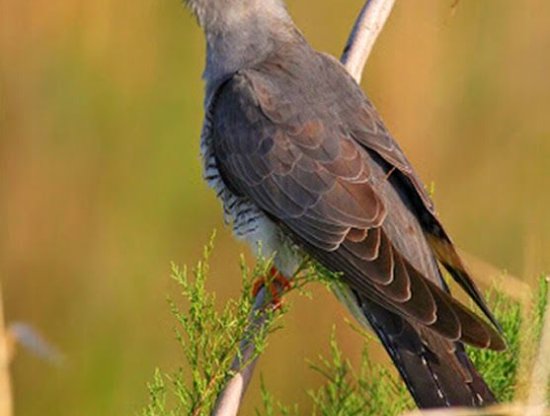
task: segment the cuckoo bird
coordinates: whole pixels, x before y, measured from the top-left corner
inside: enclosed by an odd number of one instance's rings
[[[350,310],[376,333],[419,407],[480,406],[494,402],[495,397],[466,355],[464,344],[496,350],[506,348],[500,328],[464,266],[451,240],[438,219],[429,195],[406,157],[359,86],[337,60],[312,48],[293,22],[282,0],[186,0],[187,4],[205,32],[207,51],[204,79],[206,84],[205,117],[201,140],[205,179],[222,201],[227,221],[231,223],[235,235],[266,255],[274,254],[274,264],[281,275],[291,277],[306,256],[339,274],[342,284],[338,294]],[[474,301],[489,321],[483,319],[452,297],[439,268],[444,267]]]

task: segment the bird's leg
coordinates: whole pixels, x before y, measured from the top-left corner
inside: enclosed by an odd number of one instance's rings
[[[253,295],[255,298],[263,287],[266,287],[271,294],[271,302],[274,309],[279,309],[282,305],[282,295],[291,288],[291,282],[282,274],[275,267],[271,267],[266,276],[259,278],[254,284],[252,290]]]

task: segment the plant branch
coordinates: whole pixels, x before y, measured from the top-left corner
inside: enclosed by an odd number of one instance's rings
[[[230,370],[237,372],[229,381],[217,399],[217,403],[213,415],[218,416],[233,416],[237,415],[242,400],[246,390],[251,380],[258,359],[254,357],[256,348],[248,335],[241,342],[239,349],[240,353],[234,359]],[[265,314],[261,313],[266,306],[267,296],[267,291],[264,285],[260,290],[256,296],[247,333],[250,334],[254,329],[262,326],[265,321]]]
[[[354,25],[341,57],[341,61],[355,80],[360,83],[363,71],[368,58],[374,45],[390,14],[396,0],[367,0],[360,13]]]
[[[354,25],[344,50],[341,61],[352,76],[359,83],[365,65],[373,46],[387,19],[396,0],[367,0],[360,13]],[[232,369],[237,372],[229,381],[224,389],[219,395],[213,415],[218,416],[236,416],[238,412],[247,387],[252,377],[257,360],[257,358],[253,358],[255,351],[255,345],[248,339],[241,341],[240,354],[233,360]],[[254,311],[260,311],[266,307],[266,290],[264,286],[257,294],[254,305]],[[251,330],[262,326],[265,320],[264,315],[252,313],[249,327]]]
[[[0,285],[0,415],[5,416],[12,415],[13,409],[11,386],[10,373],[9,364],[10,366],[10,338],[4,322],[3,312],[2,289]]]
[[[550,346],[550,313],[545,313],[542,329],[542,333],[537,356],[535,361],[531,378],[531,385],[527,403],[537,408],[537,410],[529,414],[534,416],[541,416],[547,413],[544,408],[544,407],[548,393],[548,388],[550,377],[550,364],[547,357]],[[550,291],[546,294],[547,298],[547,306],[550,301]]]

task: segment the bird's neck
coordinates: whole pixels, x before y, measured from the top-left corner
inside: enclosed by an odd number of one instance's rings
[[[243,8],[242,4],[248,3],[242,0],[228,0],[225,12],[211,17],[205,16],[205,21],[201,22],[206,34],[207,48],[206,68],[203,75],[208,87],[218,83],[238,70],[250,67],[266,58],[275,50],[285,44],[301,38],[284,5],[278,0],[265,0],[261,2],[250,0],[248,7]]]

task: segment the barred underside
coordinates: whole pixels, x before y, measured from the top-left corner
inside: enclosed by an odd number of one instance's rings
[[[214,152],[214,136],[212,132],[212,115],[207,106],[201,137],[201,153],[203,161],[203,176],[209,187],[213,189],[223,206],[225,223],[232,225],[234,235],[239,239],[247,242],[255,254],[269,258],[276,254],[274,261],[276,266],[282,274],[289,278],[293,276],[303,260],[304,256],[300,249],[294,244],[290,240],[276,224],[272,221],[254,204],[246,198],[235,195],[225,184],[218,168]]]
[[[207,113],[205,117],[201,139],[201,153],[203,160],[203,172],[204,178],[207,183],[215,192],[217,197],[221,200],[224,211],[224,219],[227,224],[232,224],[235,235],[240,239],[244,239],[248,235],[257,231],[260,222],[260,218],[265,215],[261,213],[258,207],[245,198],[239,197],[230,191],[226,186],[217,167],[214,151],[212,131],[211,114]]]

